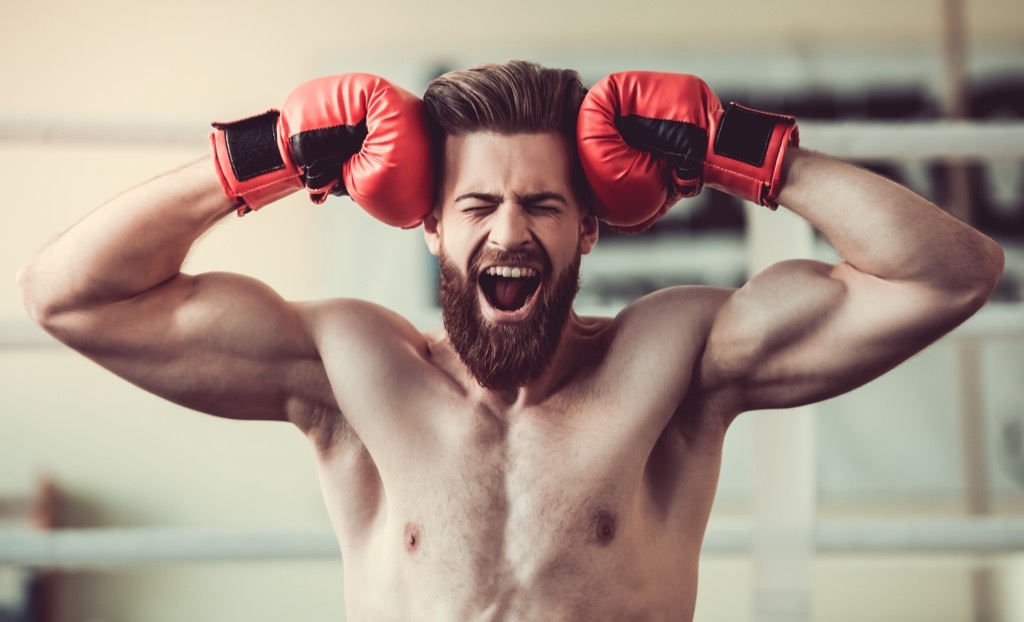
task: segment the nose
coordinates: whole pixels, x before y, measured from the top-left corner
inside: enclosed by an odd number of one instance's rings
[[[526,216],[515,206],[506,204],[500,207],[494,215],[488,241],[490,245],[506,251],[518,250],[529,246],[533,239]]]

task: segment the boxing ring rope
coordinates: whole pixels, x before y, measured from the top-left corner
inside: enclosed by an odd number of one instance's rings
[[[21,529],[0,530],[0,565],[46,568],[82,568],[206,562],[340,561],[341,557],[333,534],[327,530],[240,530],[184,527],[164,528],[99,528],[44,531]],[[1024,518],[988,518],[979,519],[942,518],[922,519],[818,520],[813,532],[813,548],[817,554],[872,554],[885,553],[967,555],[1024,552]],[[713,555],[750,554],[754,544],[754,531],[748,521],[715,520],[708,526],[701,553]]]
[[[1024,122],[1008,121],[822,122],[818,121],[800,121],[801,142],[808,147],[840,158],[857,159],[902,159],[1014,158],[1024,156]],[[0,142],[83,143],[165,146],[192,146],[206,148],[208,124],[202,122],[171,124],[87,121],[83,120],[0,117]]]

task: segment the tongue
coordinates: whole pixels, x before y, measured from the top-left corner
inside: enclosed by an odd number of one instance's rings
[[[529,293],[524,279],[499,278],[495,286],[494,301],[497,307],[506,311],[518,309],[523,306]]]

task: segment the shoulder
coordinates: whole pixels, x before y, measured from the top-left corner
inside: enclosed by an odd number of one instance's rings
[[[411,322],[396,312],[374,303],[351,299],[334,299],[297,305],[315,344],[333,391],[343,411],[347,400],[366,392],[367,387],[397,382],[408,383],[412,379],[423,375],[430,358],[428,339]]]
[[[614,324],[616,328],[632,337],[639,335],[656,338],[678,335],[703,341],[710,332],[714,320],[736,290],[691,285],[666,288],[642,297],[626,307],[615,317]]]
[[[734,414],[735,406],[733,396],[724,392],[715,365],[716,338],[723,315],[728,313],[739,290],[701,286],[680,286],[660,290],[638,300],[623,310],[617,318],[624,341],[630,349],[643,348],[632,356],[641,366],[640,378],[650,379],[654,386],[662,386],[670,397],[674,420],[687,435],[694,435],[696,430],[721,429],[718,424]],[[709,429],[705,426],[710,422],[716,422]]]
[[[312,302],[294,303],[310,334],[323,352],[324,347],[359,348],[362,344],[377,348],[398,347],[423,347],[426,342],[424,335],[405,317],[381,305],[357,299],[339,298]]]
[[[622,309],[604,330],[606,353],[604,359],[615,376],[676,391],[688,387],[697,363],[704,350],[715,319],[734,291],[698,286],[680,286],[660,290],[639,299]]]
[[[408,319],[382,305],[355,299],[332,299],[312,302],[293,303],[317,348],[327,391],[340,417],[328,418],[334,425],[320,426],[327,431],[317,430],[327,440],[341,437],[339,430],[348,430],[364,441],[393,424],[392,418],[380,417],[381,413],[406,412],[403,401],[421,397],[437,374],[431,359],[431,345],[426,335],[418,330]]]

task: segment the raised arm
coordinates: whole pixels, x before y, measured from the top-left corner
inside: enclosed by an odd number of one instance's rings
[[[189,276],[180,271],[192,244],[226,214],[255,210],[305,186],[315,202],[348,191],[366,209],[389,224],[411,226],[429,209],[430,167],[423,162],[428,149],[419,99],[375,76],[349,74],[315,79],[296,88],[280,112],[275,110],[238,122],[215,125],[213,155],[126,192],[86,217],[47,247],[18,273],[18,281],[31,316],[60,340],[142,388],[196,410],[229,418],[293,419],[336,407],[313,335],[323,310],[287,303],[265,285],[244,276],[217,273]]]
[[[837,395],[884,373],[965,320],[986,301],[1002,272],[1002,250],[990,239],[901,186],[846,163],[799,149],[795,119],[731,104],[724,107],[704,81],[692,75],[628,71],[606,77],[590,90],[579,115],[578,132],[580,161],[594,191],[594,210],[611,225],[634,232],[650,226],[681,197],[694,196],[705,184],[772,209],[781,205],[806,219],[830,239],[845,261],[834,266],[812,261],[791,261],[772,266],[735,292],[703,292],[701,314],[686,306],[692,295],[654,297],[644,305],[652,313],[645,323],[660,336],[674,334],[681,323],[700,326],[707,336],[694,380],[688,360],[677,361],[680,382],[698,387],[726,413],[806,403]]]
[[[844,261],[835,266],[812,261],[787,261],[768,268],[731,296],[718,315],[709,340],[704,368],[711,385],[726,386],[736,393],[744,410],[795,405],[824,399],[852,389],[884,373],[964,321],[984,304],[1002,273],[1003,251],[990,239],[902,186],[852,165],[818,154],[791,148],[785,163],[778,202],[807,220],[830,240]]]
[[[221,218],[235,212],[235,203],[225,196],[209,158],[204,159],[136,187],[99,208],[54,241],[19,272],[18,279],[30,315],[58,339],[121,376],[147,390],[194,409],[227,417],[285,419],[289,397],[303,394],[302,385],[319,383],[316,348],[305,330],[297,309],[255,280],[232,274],[183,275],[179,270],[192,244]]]

